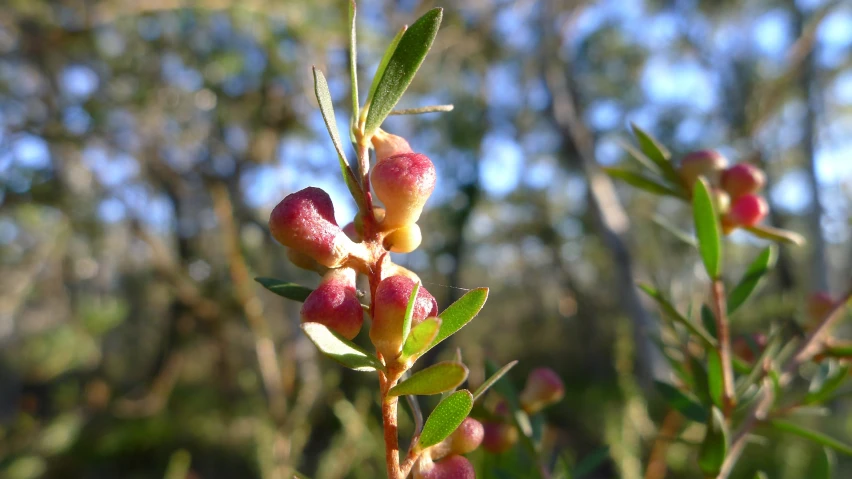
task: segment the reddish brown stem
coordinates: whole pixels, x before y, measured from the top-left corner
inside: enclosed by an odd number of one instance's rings
[[[389,479],[400,479],[404,478],[400,468],[397,415],[398,405],[398,397],[394,396],[388,396],[388,392],[397,382],[399,374],[394,371],[390,371],[387,373],[380,373],[380,382],[382,402],[382,412],[385,446],[387,471]]]
[[[735,404],[733,372],[732,366],[731,355],[729,323],[727,315],[724,285],[720,279],[714,279],[712,285],[712,301],[719,344],[719,353],[722,366],[723,386],[723,397],[724,413],[725,417],[729,418],[733,412]]]

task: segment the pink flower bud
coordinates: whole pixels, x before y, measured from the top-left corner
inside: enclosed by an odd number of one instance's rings
[[[440,443],[432,447],[430,451],[432,459],[436,459],[453,454],[462,455],[476,450],[483,441],[484,431],[482,423],[475,419],[468,417],[462,423],[450,436]]]
[[[475,471],[473,465],[465,458],[458,455],[452,455],[438,462],[422,461],[414,474],[415,479],[475,479]]]
[[[370,337],[377,350],[386,358],[395,358],[400,352],[402,345],[402,327],[409,298],[415,285],[413,280],[405,276],[390,276],[379,283],[375,293],[373,317],[370,333]],[[412,319],[412,327],[418,324],[428,317],[438,315],[437,303],[432,295],[421,285],[415,303]]]
[[[272,211],[269,222],[271,233],[279,243],[312,258],[324,266],[337,267],[346,259],[353,245],[336,223],[332,201],[326,192],[316,187],[308,187],[284,198]]]
[[[487,451],[494,454],[499,454],[507,451],[512,448],[518,439],[518,432],[513,425],[500,422],[492,422],[488,421],[483,423],[483,436],[482,447]]]
[[[715,150],[701,150],[687,154],[681,161],[679,169],[679,174],[684,185],[691,191],[699,176],[704,176],[711,185],[716,185],[719,181],[721,173],[728,165],[728,160]]]
[[[754,226],[764,219],[768,213],[768,205],[765,199],[759,196],[751,194],[747,194],[740,197],[734,201],[728,213],[722,219],[722,224],[723,230],[726,234],[738,227],[749,227]]]
[[[415,250],[422,243],[422,234],[420,228],[415,222],[396,230],[387,235],[384,240],[384,248],[392,252],[399,253],[409,253]]]
[[[379,130],[373,137],[371,141],[375,149],[377,161],[396,155],[413,152],[408,142],[402,137]]]
[[[732,166],[724,171],[721,176],[721,187],[735,200],[743,195],[756,193],[763,187],[766,181],[766,177],[763,171],[756,167],[749,164],[741,163]]]
[[[561,400],[564,395],[564,385],[561,379],[551,368],[536,368],[529,375],[524,389],[521,393],[519,398],[523,409],[529,413],[534,413],[549,405]]]
[[[419,153],[405,153],[379,160],[373,169],[371,175],[373,191],[385,206],[386,215],[381,227],[385,230],[390,230],[414,223],[418,220],[425,204],[434,189],[437,177],[434,166],[429,158]]]
[[[311,322],[323,324],[331,330],[350,340],[357,336],[363,323],[363,309],[357,297],[355,285],[356,272],[348,268],[329,270],[324,277],[319,287],[306,298],[301,310],[301,319],[302,323]]]

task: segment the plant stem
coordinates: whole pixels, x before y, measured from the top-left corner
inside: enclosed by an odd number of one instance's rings
[[[722,364],[724,417],[729,418],[733,412],[735,404],[733,372],[732,366],[731,355],[729,323],[726,310],[726,302],[724,286],[723,282],[719,279],[714,279],[711,286],[714,312],[719,346],[720,359]]]
[[[382,412],[385,446],[387,471],[389,479],[402,479],[406,476],[403,476],[400,468],[397,415],[398,409],[398,396],[388,396],[388,392],[397,382],[400,374],[390,369],[387,373],[380,373],[380,382],[382,406]]]

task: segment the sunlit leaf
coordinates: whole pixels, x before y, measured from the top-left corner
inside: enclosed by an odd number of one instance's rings
[[[730,292],[728,296],[727,309],[728,315],[732,314],[748,299],[764,276],[773,266],[776,256],[774,246],[768,246],[762,250],[760,254],[751,263],[743,276],[734,288]]]
[[[473,400],[476,401],[480,397],[492,386],[504,376],[510,370],[519,362],[515,360],[505,365],[499,370],[493,374],[482,384],[477,388],[473,394]]]
[[[679,184],[680,180],[679,176],[670,159],[670,153],[654,138],[635,124],[631,124],[632,129],[642,152],[645,156],[655,163],[666,179],[673,184]]]
[[[441,401],[430,414],[425,423],[418,444],[418,448],[422,449],[439,443],[455,431],[469,414],[473,404],[473,396],[468,390],[461,390],[454,393]]]
[[[383,366],[377,358],[345,338],[332,331],[322,324],[309,322],[301,325],[304,332],[322,353],[348,368],[359,371],[383,370]]]
[[[402,357],[406,358],[418,356],[427,350],[427,349],[437,336],[442,320],[434,316],[433,318],[428,318],[413,328],[403,346],[402,351]]]
[[[608,167],[604,169],[607,174],[612,177],[621,180],[630,185],[657,195],[671,196],[676,197],[682,197],[682,193],[664,184],[659,180],[624,168]]]
[[[357,118],[359,114],[358,83],[357,72],[357,46],[356,23],[356,11],[357,9],[355,0],[350,0],[348,20],[349,20],[349,46],[350,88],[352,104],[352,112],[353,118]]]
[[[468,292],[459,299],[440,314],[441,324],[437,335],[427,350],[430,349],[459,330],[474,318],[479,312],[487,300],[489,288],[478,288]]]
[[[410,295],[403,320],[402,331],[402,342],[405,343],[410,333],[414,309],[421,285],[418,281],[414,286]]]
[[[396,49],[403,35],[407,30],[409,26],[405,25],[396,34],[385,50],[377,68],[377,70],[372,80],[366,103],[366,106],[370,104],[375,94],[376,90],[388,64]]]
[[[747,231],[758,237],[774,241],[801,246],[807,242],[804,236],[794,232],[764,225],[758,225],[744,228]]]
[[[705,475],[709,477],[716,477],[720,471],[728,452],[729,442],[729,436],[727,423],[721,411],[717,408],[713,408],[710,419],[707,421],[705,437],[699,449],[698,463],[700,468]]]
[[[454,389],[464,382],[467,378],[468,374],[468,369],[464,364],[453,361],[447,361],[438,363],[415,373],[407,379],[390,389],[389,395],[393,396],[408,395],[427,395],[440,394]]]
[[[693,216],[700,254],[706,270],[711,279],[718,279],[721,274],[722,250],[719,220],[714,207],[709,185],[702,176],[695,184],[693,194]]]
[[[272,278],[263,277],[254,278],[255,280],[270,291],[278,295],[295,301],[304,302],[313,289],[293,283],[287,282]]]

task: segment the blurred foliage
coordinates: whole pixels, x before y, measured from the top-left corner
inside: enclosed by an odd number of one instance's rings
[[[332,191],[341,225],[354,213],[312,95],[311,64],[325,70],[342,127],[348,112],[345,6],[342,1],[116,0],[84,1],[8,0],[0,6],[0,476],[13,479],[91,477],[282,477],[293,466],[317,479],[380,477],[383,469],[374,377],[333,368],[298,330],[298,306],[263,290],[251,277],[271,276],[314,287],[317,278],[292,266],[266,231],[266,215],[282,196],[313,183]],[[439,187],[422,220],[424,246],[399,262],[417,271],[443,308],[467,288],[489,286],[492,294],[480,318],[453,339],[464,344],[473,385],[485,379],[484,360],[521,362],[508,376],[518,383],[536,365],[548,364],[566,379],[567,399],[548,411],[547,445],[573,461],[609,446],[612,459],[584,477],[638,477],[666,413],[664,401],[633,376],[639,347],[619,288],[620,263],[632,259],[635,279],[654,284],[697,315],[705,287],[696,251],[651,220],[657,216],[688,231],[689,208],[620,186],[604,209],[623,214],[621,236],[631,257],[617,255],[599,231],[584,150],[604,167],[630,161],[622,147],[629,119],[652,132],[678,156],[694,148],[717,147],[736,161],[757,161],[768,171],[774,223],[825,241],[822,271],[807,248],[782,248],[778,273],[734,318],[735,334],[761,329],[771,320],[798,318],[807,291],[822,281],[844,288],[850,268],[850,96],[852,11],[847,4],[820,1],[668,2],[552,2],[478,0],[449,4],[434,48],[400,107],[453,102],[454,112],[390,119],[387,127],[433,159],[440,173]],[[404,22],[439,3],[428,1],[366,2],[358,8],[362,84],[372,75],[385,43]],[[760,468],[774,478],[803,478],[820,463],[822,450],[785,435],[774,449],[753,445],[735,477],[751,477]],[[587,141],[559,125],[553,71],[564,77]],[[739,277],[763,243],[733,235],[724,260],[731,279]],[[829,418],[814,417],[811,426],[850,440],[849,401],[836,400]],[[525,457],[517,451],[497,457],[473,456],[484,477],[507,477]],[[697,463],[681,443],[668,447],[669,477],[697,477]],[[810,158],[819,158],[819,189],[809,188]],[[799,76],[806,70],[817,101],[807,101]],[[656,355],[649,359],[658,378],[671,375]],[[850,458],[839,457],[838,478],[852,473]],[[815,229],[810,221],[815,198],[823,205]],[[683,432],[699,441],[703,430]],[[450,357],[454,347],[432,353]]]

